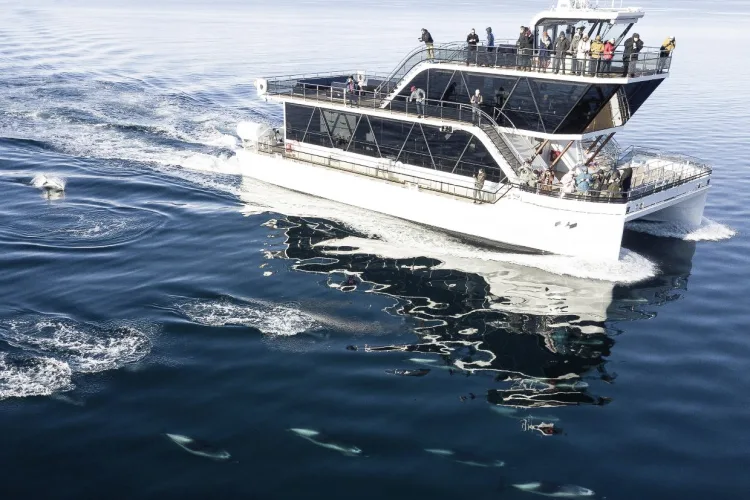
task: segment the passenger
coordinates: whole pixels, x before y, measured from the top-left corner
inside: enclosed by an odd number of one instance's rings
[[[475,177],[474,203],[483,203],[482,194],[482,190],[485,182],[486,176],[484,169],[480,168],[478,172]]]
[[[421,119],[424,115],[424,106],[426,95],[424,90],[415,86],[411,86],[411,92],[409,102],[413,102],[416,101],[417,117]]]
[[[616,39],[612,38],[605,43],[603,49],[601,60],[601,64],[600,69],[601,74],[608,75],[611,71],[612,60],[614,56]]]
[[[479,89],[475,89],[475,94],[471,97],[472,113],[472,122],[477,125],[481,125],[481,111],[480,107],[483,102],[483,98],[481,94]]]
[[[561,191],[561,197],[563,197],[567,194],[573,194],[575,191],[575,169],[570,169],[561,179],[562,190]]]
[[[624,44],[623,61],[623,76],[629,76],[634,77],[637,64],[638,54],[642,49],[644,44],[637,32],[632,37],[626,40]]]
[[[546,72],[549,66],[550,60],[550,55],[553,49],[553,41],[549,36],[548,32],[545,31],[540,42],[539,47],[540,51],[539,56],[539,70],[542,72]]]
[[[578,27],[570,43],[568,52],[571,57],[571,74],[576,74],[578,65],[577,61],[578,47],[583,37],[583,27]]]
[[[548,168],[542,173],[541,178],[541,186],[542,184],[541,190],[549,192],[553,190],[553,185],[556,179],[553,168]]]
[[[592,177],[588,170],[585,166],[581,166],[578,171],[578,173],[575,180],[576,184],[576,191],[587,196],[589,193],[592,180]]]
[[[472,29],[466,39],[468,47],[466,65],[469,65],[471,63],[478,64],[477,51],[477,46],[479,42],[479,38],[474,29]]]
[[[422,28],[421,32],[421,36],[418,41],[424,42],[427,50],[427,58],[430,60],[434,60],[434,50],[433,39],[431,35],[427,29]]]
[[[620,198],[621,184],[620,172],[615,168],[610,175],[607,187],[607,194],[609,198]]]
[[[590,67],[589,71],[591,75],[596,76],[600,69],[600,62],[601,58],[604,48],[604,44],[600,35],[597,35],[595,39],[591,44],[590,49],[590,54],[591,58],[590,63]]]
[[[532,167],[532,163],[530,159],[527,159],[519,168],[518,175],[521,185],[529,187],[533,189],[537,188],[538,179],[537,174],[533,171]]]
[[[495,50],[495,38],[491,27],[487,27],[486,30],[487,35],[486,48],[486,65],[492,66],[496,66],[496,61],[494,52]]]
[[[601,192],[607,187],[608,173],[602,168],[597,168],[592,175],[591,187],[590,188],[592,196],[600,196]]]
[[[517,43],[517,69],[523,71],[530,71],[531,61],[531,54],[533,50],[533,39],[530,31],[526,26],[521,26],[520,34]]]
[[[628,193],[630,192],[632,181],[632,167],[627,167],[622,170],[621,175],[621,191],[623,195],[627,197]]]
[[[458,83],[454,81],[447,87],[443,94],[441,98],[441,101],[449,101],[454,100],[454,97],[456,93],[457,84]]]
[[[671,55],[672,52],[676,47],[675,37],[672,36],[667,38],[660,48],[660,55],[657,72],[662,73],[667,65],[667,61]]]
[[[357,87],[354,80],[353,76],[350,76],[347,81],[346,88],[346,92],[349,96],[349,106],[354,107],[356,103],[358,105]]]
[[[580,76],[586,74],[586,70],[588,63],[589,54],[590,54],[591,43],[588,36],[584,35],[580,41],[577,47],[577,55],[576,74]]]
[[[561,32],[559,36],[555,42],[554,50],[555,56],[555,60],[553,68],[553,72],[557,75],[561,68],[564,75],[565,73],[565,58],[568,51],[570,47],[570,42],[564,32]]]

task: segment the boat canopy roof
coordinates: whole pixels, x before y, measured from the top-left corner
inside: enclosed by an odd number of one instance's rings
[[[588,22],[592,23],[605,21],[611,24],[628,24],[635,23],[646,14],[641,8],[616,6],[617,1],[573,0],[558,0],[557,6],[553,9],[541,12],[534,17],[531,23],[534,27],[544,24],[556,23],[562,21],[572,24],[579,22]],[[611,4],[609,6],[599,4]]]

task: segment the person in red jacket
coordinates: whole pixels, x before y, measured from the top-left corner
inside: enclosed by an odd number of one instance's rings
[[[601,57],[601,64],[600,73],[605,76],[609,76],[611,72],[611,66],[614,55],[615,49],[615,39],[610,39],[605,43],[603,51]]]

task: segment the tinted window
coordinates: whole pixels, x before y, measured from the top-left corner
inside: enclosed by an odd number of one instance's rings
[[[609,101],[619,86],[615,85],[591,85],[585,94],[574,107],[556,131],[556,133],[565,133],[578,134],[582,133],[601,110]]]
[[[533,79],[529,81],[546,132],[551,133],[555,131],[563,120],[573,108],[586,91],[589,85],[585,84],[564,82],[555,82]]]

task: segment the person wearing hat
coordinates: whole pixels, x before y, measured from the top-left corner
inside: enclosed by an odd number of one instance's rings
[[[624,42],[623,63],[623,76],[635,76],[635,71],[637,66],[638,54],[643,48],[644,44],[638,33],[636,33]]]
[[[669,36],[665,41],[660,48],[660,56],[658,68],[658,72],[662,73],[666,66],[668,58],[670,57],[672,52],[676,47],[675,37]]]
[[[424,115],[424,104],[426,97],[425,91],[413,85],[411,87],[411,93],[409,98],[409,102],[413,102],[416,101],[417,117],[421,119]]]
[[[601,59],[600,73],[606,76],[610,76],[612,61],[614,56],[616,40],[613,37],[604,44]]]
[[[604,44],[600,35],[597,35],[591,43],[590,50],[590,66],[589,71],[592,76],[598,75],[601,58],[602,52],[603,54]]]
[[[487,65],[494,66],[496,65],[493,53],[495,49],[495,38],[491,27],[487,27],[486,30],[487,35],[486,44],[486,53],[487,51],[486,61]]]
[[[523,71],[530,71],[531,61],[531,53],[533,50],[533,40],[531,32],[527,27],[521,25],[519,38],[517,42],[517,52],[518,56],[517,69]]]
[[[429,60],[434,60],[434,50],[433,39],[431,35],[427,29],[422,28],[421,32],[421,36],[418,41],[424,42],[426,47],[427,52],[427,56]]]

